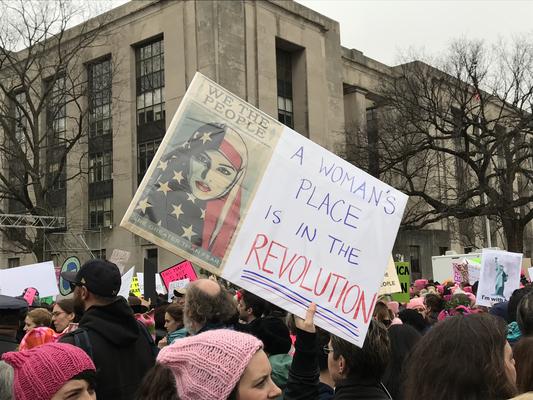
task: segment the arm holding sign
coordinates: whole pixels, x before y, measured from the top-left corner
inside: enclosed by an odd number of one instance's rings
[[[313,321],[314,315],[316,311],[316,305],[312,303],[308,308],[305,320],[295,317],[297,339],[295,343],[295,352],[290,371],[284,395],[284,400],[314,400],[319,398],[319,377],[320,373],[319,369],[317,347],[317,339],[316,330]]]

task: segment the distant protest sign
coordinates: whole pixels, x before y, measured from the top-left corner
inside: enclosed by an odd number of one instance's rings
[[[299,316],[304,316],[308,305],[312,302],[317,303],[316,324],[360,347],[363,343],[387,264],[408,197],[359,169],[270,117],[198,73],[193,80],[177,111],[161,144],[120,225],[225,279],[254,293]]]
[[[59,290],[61,295],[66,296],[71,293],[72,289],[70,283],[62,278],[60,274],[64,272],[78,272],[81,267],[80,261],[77,257],[73,256],[67,258],[63,263],[60,270],[59,279]]]
[[[167,291],[165,287],[159,274],[157,273],[156,272],[155,279],[155,284],[156,292],[161,294],[165,294],[168,292]],[[144,296],[144,273],[141,272],[136,274],[138,279],[140,291]]]
[[[170,291],[169,285],[171,282],[186,279],[193,281],[197,280],[197,275],[195,269],[190,261],[184,261],[164,270],[160,272],[160,275],[164,285]]]
[[[468,263],[466,259],[462,259],[462,260],[455,262],[452,263],[453,277],[455,283],[458,284],[467,283],[469,282],[468,277]]]
[[[131,282],[130,285],[130,290],[129,288],[130,293],[134,293],[132,294],[137,297],[141,297],[142,295],[139,284],[138,277],[136,276],[132,276]]]
[[[410,270],[410,262],[396,262],[395,264],[401,288],[401,293],[396,293],[392,295],[393,300],[403,303],[409,302],[410,298],[410,287],[411,283]]]
[[[123,273],[126,265],[130,257],[131,253],[128,251],[123,250],[119,249],[114,249],[108,261],[112,262],[112,263],[116,264],[119,269],[121,274]]]
[[[520,282],[520,275],[522,263],[522,254],[496,250],[483,250],[481,260],[481,273],[476,300],[477,304],[490,307],[495,304],[509,300],[513,291],[519,288]]]
[[[185,289],[186,289],[190,282],[191,281],[188,278],[175,281],[169,283],[168,297],[168,301],[171,302],[173,297],[174,297],[174,290]]]
[[[52,261],[45,262],[7,269],[0,269],[0,294],[10,296],[21,296],[27,287],[36,289],[41,297],[55,296],[59,294],[54,265]]]
[[[135,268],[131,267],[121,278],[121,286],[118,295],[128,299],[132,281],[134,276],[134,272]]]
[[[478,282],[480,278],[481,266],[481,260],[479,259],[469,259],[468,261],[467,259],[468,275],[468,281],[470,285],[472,285],[476,282]]]
[[[401,287],[396,269],[392,255],[389,260],[383,281],[379,290],[379,295],[397,293],[402,291]]]

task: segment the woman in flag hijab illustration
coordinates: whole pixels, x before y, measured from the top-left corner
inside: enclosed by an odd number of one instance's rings
[[[141,199],[136,210],[145,215],[156,224],[163,227],[196,246],[204,248],[217,258],[222,258],[230,242],[240,218],[240,211],[242,190],[241,185],[245,175],[248,159],[246,146],[240,135],[230,127],[221,124],[209,123],[199,127],[188,140],[163,156],[159,162],[154,175],[156,190],[149,191],[147,197]]]

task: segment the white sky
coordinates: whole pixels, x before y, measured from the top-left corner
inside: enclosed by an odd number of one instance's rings
[[[397,65],[401,60],[401,56],[411,48],[421,50],[430,55],[437,55],[445,50],[451,40],[460,38],[475,39],[482,39],[489,43],[495,43],[499,37],[510,39],[516,34],[533,34],[533,1],[523,0],[519,1],[511,0],[450,0],[446,1],[436,0],[296,0],[301,4],[339,22],[341,34],[341,45],[359,50],[367,56],[389,65]]]

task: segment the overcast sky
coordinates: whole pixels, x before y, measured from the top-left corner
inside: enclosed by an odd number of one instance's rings
[[[296,0],[301,4],[339,22],[341,34],[341,42],[343,46],[360,50],[367,56],[389,65],[395,65],[401,60],[400,55],[406,52],[411,47],[417,50],[424,49],[426,54],[436,55],[446,49],[451,40],[458,38],[468,38],[483,39],[490,43],[496,42],[500,36],[507,39],[517,34],[533,34],[533,1],[461,0],[462,1],[412,0]]]

